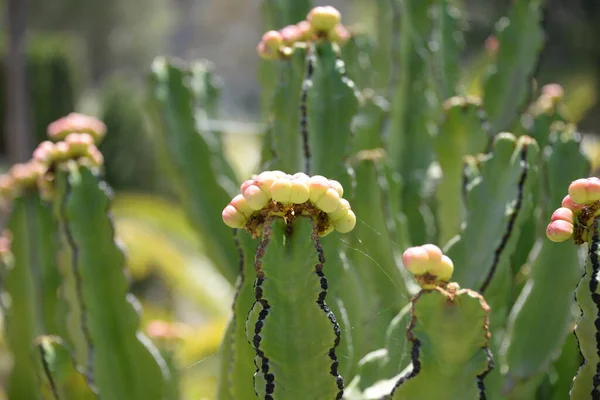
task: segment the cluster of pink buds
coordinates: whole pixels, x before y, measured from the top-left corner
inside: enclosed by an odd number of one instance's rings
[[[577,243],[585,241],[587,234],[586,230],[592,218],[600,215],[600,179],[596,177],[574,180],[569,187],[568,194],[563,200],[561,206],[552,215],[551,220],[546,230],[547,237],[554,242],[562,242],[567,240],[574,236]]]
[[[266,59],[288,58],[292,53],[295,46],[301,44],[317,39],[325,39],[338,44],[343,44],[351,37],[350,33],[341,23],[341,14],[337,9],[331,6],[320,6],[312,9],[307,16],[307,19],[300,22],[294,25],[289,25],[278,31],[272,30],[265,33],[257,47],[257,50],[260,56]]]
[[[356,226],[356,217],[347,200],[343,199],[343,188],[339,182],[317,175],[310,177],[303,173],[289,175],[281,171],[266,171],[245,182],[240,187],[241,193],[232,199],[222,212],[222,217],[225,224],[233,228],[244,228],[254,216],[261,215],[266,211],[281,215],[292,210],[295,214],[320,215],[325,217],[329,229],[324,230],[324,235],[334,229],[341,233],[350,232]]]
[[[53,122],[48,126],[47,133],[49,138],[54,141],[63,141],[70,133],[85,133],[91,136],[96,144],[99,144],[106,134],[106,125],[95,117],[77,113],[70,113],[70,114]]]
[[[100,167],[104,162],[103,157],[96,145],[105,135],[106,128],[104,124],[95,118],[80,114],[72,113],[50,124],[48,128],[48,134],[53,141],[44,141],[35,149],[31,160],[25,163],[14,164],[8,173],[0,176],[0,206],[8,206],[16,196],[20,195],[25,189],[37,187],[42,197],[47,199],[51,198],[53,190],[53,177],[51,172],[55,166],[73,160],[79,164],[94,168]]]
[[[414,275],[416,280],[423,289],[432,289],[441,284],[446,284],[451,278],[454,268],[452,260],[447,256],[443,254],[440,248],[432,244],[426,244],[421,246],[408,248],[403,254],[403,263],[406,269]]]

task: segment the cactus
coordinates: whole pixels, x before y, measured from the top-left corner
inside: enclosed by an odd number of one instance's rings
[[[452,0],[392,0],[375,4],[381,21],[374,33],[346,25],[340,12],[331,6],[311,7],[310,1],[264,0],[265,31],[258,43],[266,127],[257,174],[239,179],[226,154],[222,137],[210,122],[218,117],[218,78],[209,62],[182,62],[160,57],[153,62],[148,83],[149,111],[157,129],[157,145],[182,204],[216,270],[236,289],[218,353],[218,383],[205,391],[219,400],[344,399],[507,399],[558,398],[586,399],[600,396],[597,373],[597,276],[600,235],[600,179],[588,176],[590,164],[583,151],[581,135],[562,113],[562,88],[554,83],[535,90],[531,78],[543,39],[540,23],[542,1],[516,0],[500,23],[475,77],[460,77],[462,12]],[[9,398],[169,399],[190,397],[177,384],[181,375],[172,342],[161,354],[139,330],[138,306],[127,292],[124,253],[116,240],[109,215],[110,191],[102,179],[103,157],[96,146],[104,139],[106,126],[95,118],[74,113],[49,125],[50,141],[39,144],[30,163],[14,167],[0,182],[0,198],[11,234],[0,240],[7,341],[15,361],[8,383]],[[581,277],[577,246],[588,244],[585,271]],[[480,93],[473,93],[471,80],[480,82]],[[583,361],[569,390],[571,377],[582,357]],[[573,310],[576,302],[582,310],[579,320]],[[167,339],[154,329],[153,340]]]

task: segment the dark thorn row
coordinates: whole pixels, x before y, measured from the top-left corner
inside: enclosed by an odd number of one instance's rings
[[[257,375],[261,371],[266,381],[264,400],[273,400],[273,395],[275,388],[275,378],[274,374],[269,372],[269,359],[264,353],[260,346],[262,339],[260,334],[264,326],[265,321],[271,307],[266,299],[263,298],[263,292],[262,285],[264,282],[264,274],[262,270],[262,258],[265,252],[266,247],[270,241],[271,232],[272,230],[271,226],[272,218],[265,222],[263,233],[263,238],[259,246],[255,260],[255,268],[257,272],[257,278],[255,284],[255,293],[256,301],[251,309],[260,304],[262,308],[256,323],[254,331],[253,344],[256,354],[260,360],[260,366],[255,362]]]
[[[488,361],[488,368],[481,374],[477,376],[477,386],[479,390],[479,400],[486,400],[487,398],[485,391],[485,385],[484,380],[487,375],[493,370],[494,366],[493,356],[488,347],[484,348]]]
[[[244,284],[246,279],[244,270],[245,258],[244,250],[242,248],[239,239],[239,229],[233,229],[233,238],[235,246],[238,252],[239,262],[239,276],[232,304],[232,318],[231,323],[233,326],[237,326],[237,317],[235,312],[239,294]],[[235,353],[236,349],[235,344],[235,335],[230,336],[231,352],[231,357],[229,361],[229,381],[230,385],[234,384],[231,381],[233,368],[235,360]]]
[[[309,89],[312,84],[312,78],[314,70],[314,56],[310,46],[309,48],[308,46],[306,58],[307,65],[305,78],[302,84],[302,88],[300,108],[301,113],[300,120],[300,131],[302,139],[305,162],[305,173],[310,175],[310,163],[311,155],[309,142],[308,121],[308,112],[307,108],[308,98],[308,93]]]
[[[313,230],[312,237],[318,256],[319,263],[315,265],[315,272],[320,280],[320,286],[322,290],[319,294],[316,302],[319,306],[321,310],[325,313],[332,324],[335,336],[333,347],[330,348],[328,354],[332,362],[330,370],[330,374],[335,378],[337,386],[339,390],[336,396],[336,400],[341,400],[344,393],[344,384],[343,379],[339,372],[339,362],[335,350],[339,346],[341,339],[341,332],[339,324],[334,314],[327,305],[325,301],[327,294],[328,286],[328,282],[323,272],[323,265],[325,261],[323,248],[318,238],[318,229],[316,224],[313,220]]]
[[[40,345],[40,355],[41,361],[45,375],[48,380],[52,393],[54,399],[56,400],[60,400],[59,394],[58,390],[51,373],[50,367],[47,362],[44,351],[43,347]]]
[[[407,374],[401,377],[400,378],[392,390],[389,397],[391,399],[398,388],[405,382],[410,379],[415,377],[420,371],[421,363],[419,359],[421,342],[417,339],[414,339],[412,348],[411,353],[411,359],[413,366],[412,370]]]
[[[480,288],[479,292],[483,295],[490,283],[494,275],[502,253],[508,242],[514,229],[514,225],[520,213],[523,201],[524,189],[525,182],[528,175],[529,169],[527,158],[528,145],[523,145],[520,156],[520,160],[522,167],[522,172],[517,187],[518,192],[516,202],[505,232],[503,236],[500,245],[495,249],[492,265],[486,278]]]
[[[589,254],[592,268],[592,274],[590,278],[589,287],[592,300],[597,308],[596,318],[594,322],[596,330],[595,334],[596,346],[596,353],[599,359],[600,357],[600,295],[598,292],[598,275],[600,272],[600,260],[598,255],[600,239],[599,224],[598,219],[595,219],[593,225],[593,236],[589,250]],[[600,399],[600,362],[597,362],[592,382],[593,387],[591,393],[592,399]]]

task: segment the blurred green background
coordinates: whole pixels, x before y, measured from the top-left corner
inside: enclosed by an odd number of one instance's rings
[[[190,228],[172,193],[170,184],[161,174],[161,163],[153,141],[155,133],[146,113],[145,77],[154,56],[168,55],[186,59],[209,59],[222,79],[220,120],[215,122],[226,137],[227,151],[240,177],[249,177],[258,162],[262,118],[258,76],[259,60],[255,48],[263,32],[259,1],[236,0],[14,0],[21,10],[26,12],[23,49],[27,82],[29,129],[35,145],[44,139],[46,124],[73,111],[95,115],[107,123],[108,135],[100,147],[106,158],[106,179],[116,192],[113,211],[118,235],[127,248],[133,291],[143,302],[145,326],[182,370],[181,378],[183,398],[210,399],[214,390],[218,345],[229,313],[233,290],[202,255],[202,245]],[[587,136],[588,148],[598,166],[600,147],[595,139],[600,127],[600,0],[546,0],[545,28],[547,42],[539,63],[536,79],[538,84],[557,82],[563,85],[568,115]],[[465,65],[471,65],[484,50],[484,42],[510,5],[510,0],[462,0],[466,18],[466,42]],[[13,99],[7,88],[7,72],[14,61],[8,50],[9,27],[19,19],[8,5],[8,0],[0,0],[3,24],[1,48],[0,83],[3,93],[0,103],[0,166],[5,169],[15,157],[9,152],[10,127],[7,122],[8,106]],[[346,24],[371,29],[375,26],[374,0],[315,1],[315,5],[332,4],[341,10]],[[0,350],[0,387],[10,362]],[[157,319],[180,323],[161,327],[151,322]]]

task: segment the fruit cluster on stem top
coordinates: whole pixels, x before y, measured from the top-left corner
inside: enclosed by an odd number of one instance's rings
[[[590,177],[576,180],[571,183],[568,190],[568,194],[563,200],[560,208],[555,210],[547,227],[546,232],[548,239],[554,242],[563,242],[575,236],[575,241],[579,244],[587,240],[587,231],[592,219],[600,214],[600,179],[596,177]]]
[[[339,182],[317,175],[310,177],[303,173],[289,175],[281,171],[266,171],[245,182],[240,187],[241,194],[235,196],[222,212],[222,217],[225,224],[233,228],[246,228],[254,216],[270,214],[282,216],[287,213],[313,215],[320,215],[328,225],[323,234],[329,233],[334,229],[342,233],[350,232],[356,226],[356,217],[352,210],[348,201],[342,198],[344,192],[343,188]]]
[[[257,47],[257,50],[260,56],[266,59],[276,59],[289,57],[293,52],[295,46],[299,45],[301,46],[308,42],[320,39],[324,39],[334,43],[342,45],[350,38],[351,34],[341,23],[341,14],[337,9],[331,6],[320,6],[312,9],[307,16],[307,19],[300,22],[294,25],[289,25],[278,31],[272,30],[265,33]]]
[[[437,246],[432,244],[424,244],[426,245],[408,248],[402,255],[404,267],[415,276],[416,280],[423,289],[432,289],[439,285],[445,285],[451,278],[454,268],[452,260],[447,256],[443,254],[441,249]]]

